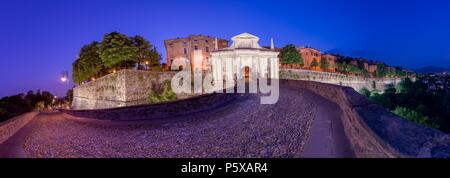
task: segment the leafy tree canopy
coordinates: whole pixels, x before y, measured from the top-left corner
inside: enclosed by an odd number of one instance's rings
[[[91,43],[82,47],[79,54],[79,58],[73,63],[72,68],[72,77],[74,82],[79,83],[88,80],[92,77],[95,77],[105,69],[102,59],[100,57],[98,52],[99,48],[99,43],[95,41]]]
[[[311,63],[310,66],[313,67],[318,67],[319,65],[319,64],[315,58]]]
[[[382,64],[377,64],[376,75],[376,76],[381,78],[386,76],[387,75],[386,66]]]
[[[329,63],[327,59],[325,58],[321,58],[320,63],[320,68],[324,70],[330,69],[329,68]]]
[[[445,132],[450,133],[450,90],[445,89],[434,91],[428,91],[428,85],[422,82],[423,78],[417,78],[417,81],[412,81],[408,78],[406,78],[396,86],[389,87],[381,94],[373,92],[371,93],[361,90],[360,93],[368,97],[373,101],[381,105],[399,116],[422,125],[434,128],[438,128]]]
[[[159,53],[157,52],[156,47],[154,47],[151,43],[141,36],[136,36],[132,38],[134,44],[138,49],[138,54],[137,59],[139,63],[146,62],[150,62],[148,63],[152,65],[150,66],[159,66],[160,64],[160,59],[161,57]]]
[[[102,41],[99,45],[99,52],[98,50],[99,55],[102,60],[103,64],[108,68],[118,67],[127,67],[134,63],[138,62],[139,50],[132,39],[125,35],[117,32],[112,32],[104,36]]]
[[[291,44],[289,44],[282,48],[279,55],[280,60],[282,64],[297,64],[304,65],[303,59],[302,58],[295,45]]]
[[[0,122],[7,120],[11,118],[31,111],[34,109],[36,109],[40,102],[42,106],[51,106],[53,103],[54,96],[49,92],[45,91],[41,93],[39,90],[35,93],[32,91],[28,91],[26,95],[23,94],[19,94],[11,96],[4,97],[0,99]]]
[[[129,37],[126,35],[116,32],[105,34],[101,42],[97,42],[95,41],[82,47],[80,51],[79,56],[73,64],[72,67],[72,78],[75,83],[81,83],[95,77],[95,78],[103,76],[109,73],[114,69],[121,69],[133,66],[137,63],[142,64],[144,62],[153,68],[158,69],[160,64],[160,55],[151,43],[141,36]]]

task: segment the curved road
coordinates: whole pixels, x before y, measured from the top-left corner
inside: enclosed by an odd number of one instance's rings
[[[272,105],[260,105],[259,95],[249,94],[226,106],[214,110],[181,117],[148,121],[120,122],[104,121],[75,117],[57,112],[40,114],[22,129],[6,141],[0,145],[0,157],[231,157],[235,158],[250,157],[353,157],[351,149],[343,131],[340,121],[341,112],[337,105],[309,91],[294,89],[281,85],[279,103]]]

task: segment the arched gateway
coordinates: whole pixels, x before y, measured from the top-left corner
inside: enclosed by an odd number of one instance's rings
[[[225,82],[228,87],[235,84],[237,80],[255,80],[258,78],[265,78],[278,79],[278,74],[279,68],[278,63],[278,52],[275,51],[272,38],[270,48],[263,48],[258,43],[259,39],[258,37],[248,33],[243,33],[232,38],[233,43],[230,47],[222,49],[216,49],[211,53],[212,57],[212,69],[214,82]]]

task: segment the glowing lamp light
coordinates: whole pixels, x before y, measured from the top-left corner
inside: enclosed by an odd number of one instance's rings
[[[64,82],[68,81],[68,72],[67,71],[63,71],[62,73],[61,71],[61,81]]]

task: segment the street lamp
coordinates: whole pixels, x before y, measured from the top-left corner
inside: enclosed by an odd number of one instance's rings
[[[68,81],[68,72],[67,71],[63,71],[62,73],[61,71],[61,81],[64,83]]]

